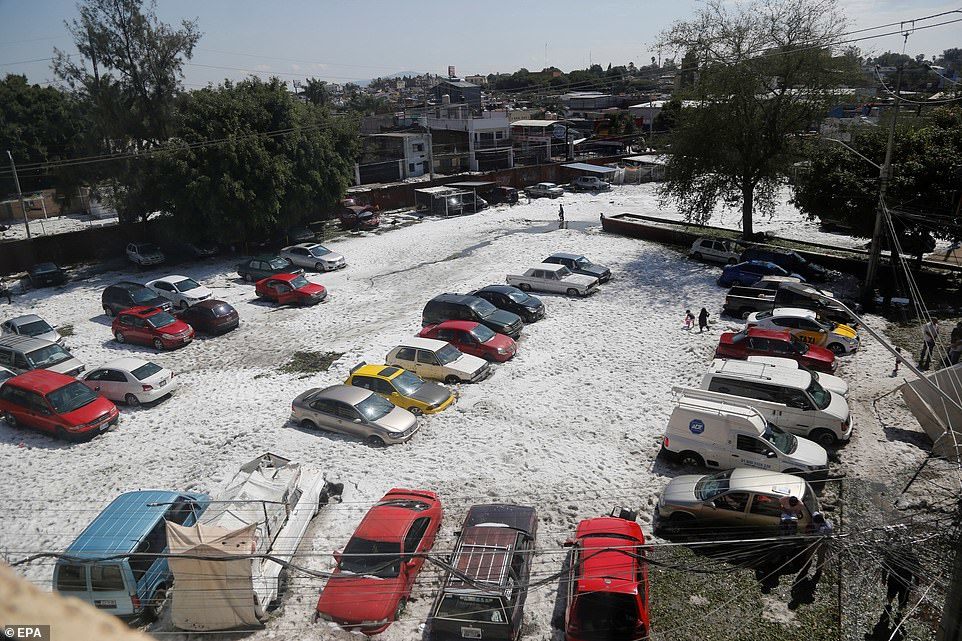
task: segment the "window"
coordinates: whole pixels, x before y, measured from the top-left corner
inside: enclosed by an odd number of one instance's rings
[[[747,435],[737,435],[736,446],[738,450],[748,452],[766,457],[770,456],[774,457],[775,453],[765,442]]]
[[[193,502],[183,498],[176,501],[173,506],[169,509],[165,517],[168,520],[179,525],[185,525],[188,520],[193,514]]]
[[[395,390],[391,383],[382,379],[372,379],[372,385],[369,389],[380,394],[389,395],[395,392]]]
[[[410,554],[416,552],[418,548],[430,522],[430,518],[426,517],[422,517],[415,520],[404,539],[404,552]]]
[[[136,379],[141,381],[161,371],[161,367],[151,362],[148,362],[136,368],[131,372]],[[125,378],[122,380],[126,380],[126,375],[121,374]]]
[[[437,366],[440,364],[436,355],[432,352],[427,350],[419,349],[417,352],[417,358],[418,362],[424,364]]]
[[[803,391],[795,389],[782,389],[782,400],[788,407],[805,410],[812,409],[807,396]]]
[[[163,282],[157,282],[159,283],[155,283],[155,287],[157,287],[157,288],[168,292],[173,290],[173,288],[169,283]]]
[[[81,565],[75,565],[63,564],[58,567],[56,590],[62,592],[71,592],[86,591],[86,567]]]
[[[498,141],[499,140],[503,139],[504,135],[504,132],[500,131],[496,131],[495,133],[495,137]]]
[[[374,385],[375,379],[369,377],[361,376],[355,376],[352,380],[352,386],[359,387],[365,389],[374,390]]]
[[[13,365],[13,352],[7,349],[0,349],[0,365],[11,366]]]
[[[413,144],[413,150],[416,152],[423,152],[424,150],[424,144],[422,143],[417,143]],[[413,164],[412,166],[412,171],[413,169]]]
[[[458,339],[457,333],[452,330],[448,329],[440,329],[437,333],[437,339],[450,342],[455,341]]]
[[[105,374],[102,380],[112,382],[127,382],[127,378],[122,372],[115,370],[105,370]]]
[[[85,380],[90,381],[97,381],[104,380],[103,376],[106,374],[106,370],[95,370],[88,375]]]
[[[782,510],[780,503],[777,499],[763,494],[756,494],[753,498],[750,510],[751,514],[758,514],[763,516],[780,517]]]
[[[355,408],[345,403],[337,402],[336,401],[335,406],[336,415],[340,418],[345,420],[352,421],[355,419],[360,418],[360,416]]]
[[[90,565],[90,577],[91,589],[95,592],[120,592],[125,591],[125,587],[122,573],[119,565],[109,564],[111,565]]]
[[[336,410],[333,401],[326,399],[317,399],[310,404],[311,408],[319,412],[334,415],[336,414]]]
[[[26,392],[25,391],[11,385],[5,385],[0,390],[0,398],[10,403],[24,407],[29,406],[29,400]]]
[[[749,497],[747,493],[741,492],[736,492],[722,495],[714,499],[713,504],[717,508],[734,512],[744,512],[748,504]]]
[[[119,319],[119,324],[127,326],[132,326],[134,325],[133,321],[133,317],[129,315],[121,315]]]
[[[415,360],[415,349],[411,347],[401,347],[397,352],[395,358],[399,360],[414,362]]]
[[[409,172],[414,172],[415,170],[415,164],[413,163],[409,163],[408,168],[409,168]]]
[[[139,582],[155,562],[164,559],[154,556],[142,556],[162,553],[167,548],[165,520],[161,519],[145,538],[137,547],[134,554],[129,559],[129,564],[134,575],[135,581]]]

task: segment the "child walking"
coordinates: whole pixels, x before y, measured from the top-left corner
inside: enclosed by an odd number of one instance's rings
[[[695,317],[691,310],[687,308],[685,315],[684,323],[685,329],[690,331],[694,325]]]

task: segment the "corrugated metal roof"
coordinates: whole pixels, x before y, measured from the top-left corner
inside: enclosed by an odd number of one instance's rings
[[[539,127],[548,127],[563,121],[557,120],[538,120],[532,119],[530,120],[519,120],[510,123],[510,126]]]
[[[570,163],[561,166],[568,169],[603,175],[611,174],[616,172],[618,168],[600,166],[587,163]]]
[[[170,508],[170,503],[182,495],[176,492],[159,490],[126,492],[111,502],[88,526],[66,550],[66,555],[88,558],[92,558],[131,553]]]

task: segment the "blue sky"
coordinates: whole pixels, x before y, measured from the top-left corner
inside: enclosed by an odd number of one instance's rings
[[[477,0],[473,2],[417,0],[404,3],[393,0],[287,0],[283,2],[235,0],[159,0],[157,13],[167,22],[196,17],[203,36],[184,80],[191,87],[228,78],[239,79],[254,71],[263,76],[274,73],[287,80],[315,76],[340,83],[403,71],[445,73],[452,64],[460,75],[543,68],[546,62],[566,70],[585,67],[589,61],[603,65],[649,62],[659,32],[675,20],[688,18],[698,5],[696,0],[605,0],[590,2],[567,0]],[[74,51],[62,21],[76,16],[76,0],[0,0],[0,73],[25,73],[33,83],[54,80],[49,61],[23,62],[51,57],[54,46]],[[950,5],[941,0],[839,0],[855,29],[904,20],[962,7],[962,0]],[[909,38],[906,52],[932,54],[962,44],[962,22],[917,33]],[[900,35],[859,43],[863,49],[878,52],[903,48]]]

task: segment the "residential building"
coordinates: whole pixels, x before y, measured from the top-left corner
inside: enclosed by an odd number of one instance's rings
[[[444,103],[444,96],[448,97],[448,102],[452,104],[467,104],[474,112],[481,112],[481,87],[477,85],[461,80],[453,79],[442,80],[436,85],[432,89],[435,100],[440,103]]]
[[[429,138],[426,133],[416,132],[391,132],[369,135],[362,138],[362,153],[355,169],[355,179],[358,184],[389,182],[420,176],[429,173]]]
[[[486,87],[488,84],[488,79],[486,75],[470,75],[464,77],[464,81],[481,87]]]
[[[452,173],[458,171],[482,171],[511,168],[514,164],[507,111],[474,111],[469,104],[444,103],[428,109],[426,121],[432,135],[435,154],[435,170],[444,173]]]
[[[536,164],[548,162],[554,156],[566,156],[566,143],[573,144],[577,133],[568,121],[557,119],[534,119],[530,120],[521,120],[510,123],[510,135],[516,154],[524,164]]]

